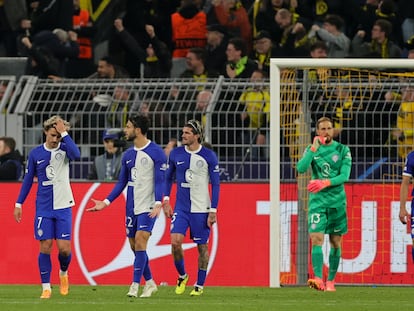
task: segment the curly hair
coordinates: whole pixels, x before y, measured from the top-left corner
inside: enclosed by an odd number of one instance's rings
[[[44,121],[43,125],[43,129],[44,131],[48,131],[51,128],[55,127],[56,123],[59,119],[63,120],[64,124],[66,128],[66,130],[69,130],[70,128],[70,124],[68,121],[64,120],[58,115],[55,115]]]

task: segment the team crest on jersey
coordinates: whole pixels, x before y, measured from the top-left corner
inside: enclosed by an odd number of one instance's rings
[[[339,156],[336,154],[332,156],[332,162],[333,160],[336,164],[337,160],[338,162]]]
[[[58,152],[55,154],[55,158],[57,161],[61,161],[63,159],[64,155],[62,153]]]
[[[204,164],[202,160],[198,160],[196,163],[196,167],[200,168],[204,166]]]
[[[40,238],[43,234],[43,230],[42,229],[38,229],[37,233]]]

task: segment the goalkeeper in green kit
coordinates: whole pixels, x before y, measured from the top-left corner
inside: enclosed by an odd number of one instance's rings
[[[346,195],[344,187],[344,183],[348,181],[350,175],[352,159],[349,147],[333,140],[334,130],[332,121],[326,117],[322,117],[317,121],[316,128],[316,136],[314,138],[313,143],[306,148],[302,157],[297,164],[297,171],[304,174],[310,166],[312,170],[312,176],[307,188],[309,192],[308,223],[308,228],[312,245],[312,249],[311,254],[314,277],[308,280],[309,287],[323,291],[335,291],[334,279],[337,272],[341,256],[341,249],[342,235],[347,233]],[[329,273],[327,277],[326,286],[323,280],[323,256],[322,247],[325,234],[329,234],[330,245],[329,262]]]

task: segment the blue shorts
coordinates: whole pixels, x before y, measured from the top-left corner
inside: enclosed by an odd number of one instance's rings
[[[34,221],[34,232],[36,240],[47,240],[51,239],[70,240],[72,233],[72,208],[64,208],[66,209],[55,210],[52,212],[52,216],[40,216],[36,215]]]
[[[156,220],[156,216],[155,218],[151,218],[149,217],[149,213],[142,213],[138,215],[131,214],[133,215],[127,215],[125,221],[126,234],[128,238],[134,238],[135,236],[137,231],[146,231],[151,233],[153,229]]]
[[[185,235],[189,227],[190,229],[190,238],[197,244],[207,244],[210,234],[210,229],[207,224],[208,217],[208,213],[194,213],[177,210],[174,213],[172,217],[171,224],[170,233],[179,233]]]

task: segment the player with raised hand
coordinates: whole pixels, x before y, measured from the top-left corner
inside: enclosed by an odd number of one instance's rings
[[[311,150],[314,152],[316,152],[320,146],[326,144],[327,137],[323,136],[315,136],[313,140],[313,144],[311,146]]]
[[[333,140],[334,130],[332,121],[326,117],[322,117],[317,121],[316,130],[317,136],[314,138],[313,143],[306,148],[302,157],[297,164],[297,171],[304,174],[310,166],[312,170],[312,176],[307,188],[309,192],[308,223],[308,228],[312,245],[312,249],[311,253],[314,276],[307,281],[310,287],[318,290],[335,291],[334,279],[336,275],[341,255],[341,248],[342,236],[348,231],[346,208],[346,195],[344,185],[349,179],[351,169],[352,159],[349,147]],[[325,234],[329,234],[330,245],[329,262],[329,273],[327,278],[326,287],[323,279],[323,256],[322,247]]]
[[[81,158],[79,149],[68,133],[70,124],[58,116],[53,116],[43,123],[43,131],[45,135],[45,143],[31,150],[28,157],[26,170],[19,196],[15,204],[14,217],[18,223],[22,218],[22,206],[26,199],[33,184],[35,175],[38,181],[36,203],[36,210],[34,222],[35,237],[40,243],[40,250],[38,258],[39,269],[42,285],[42,293],[40,298],[45,299],[50,298],[52,293],[50,279],[52,265],[50,256],[54,239],[58,248],[58,259],[60,266],[60,291],[61,295],[67,295],[69,291],[68,268],[71,261],[72,211],[71,207],[75,204],[69,180],[69,161]]]
[[[149,266],[149,261],[147,253],[147,245],[157,217],[162,209],[162,204],[165,176],[166,165],[167,166],[165,153],[162,148],[147,138],[147,134],[150,124],[149,118],[143,115],[136,115],[128,118],[124,131],[126,139],[133,142],[133,146],[124,152],[119,178],[114,188],[104,201],[91,199],[96,205],[86,210],[91,212],[102,210],[112,202],[122,193],[123,189],[127,186],[126,214],[126,230],[131,248],[134,252],[135,256],[134,264],[133,281],[127,294],[130,297],[138,297],[139,285],[142,276],[147,281],[140,298],[149,297],[158,290]]]

